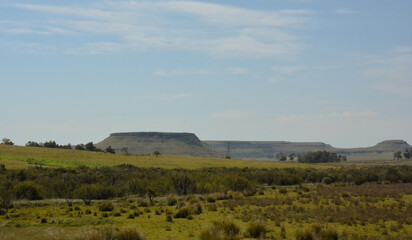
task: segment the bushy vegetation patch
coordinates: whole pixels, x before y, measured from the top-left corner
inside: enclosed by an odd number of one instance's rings
[[[93,199],[106,199],[136,194],[140,196],[147,196],[151,201],[156,196],[166,196],[172,194],[185,195],[192,194],[203,194],[212,193],[205,198],[211,203],[220,200],[234,198],[234,194],[226,194],[230,192],[236,192],[244,196],[254,196],[261,185],[293,185],[305,183],[323,183],[327,184],[340,183],[349,183],[360,184],[373,182],[404,183],[412,182],[412,167],[404,166],[387,166],[363,168],[354,168],[348,167],[324,169],[309,168],[305,169],[294,168],[274,169],[263,169],[211,168],[195,170],[174,169],[170,170],[154,168],[140,168],[129,165],[123,165],[114,167],[91,168],[81,167],[74,169],[34,167],[22,170],[6,170],[0,171],[0,191],[7,191],[13,194],[15,198],[31,200],[45,198],[81,199],[89,205]],[[172,195],[168,200],[168,205],[178,204]],[[287,194],[286,188],[278,188],[282,193]]]

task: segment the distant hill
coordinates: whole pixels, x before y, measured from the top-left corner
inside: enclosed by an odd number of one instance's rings
[[[199,139],[194,133],[176,133],[154,132],[125,132],[123,133],[113,133],[107,138],[95,145],[99,148],[104,149],[110,145],[110,146],[115,149],[118,153],[122,147],[127,147],[129,152],[133,154],[150,154],[157,150],[164,155],[177,155],[184,156],[207,157],[221,157],[224,155],[211,148],[206,144],[199,140]]]
[[[311,151],[322,151],[324,150],[341,154],[347,155],[349,159],[363,159],[367,158],[380,159],[385,159],[392,158],[393,152],[399,151],[403,151],[407,148],[412,148],[408,143],[402,140],[388,140],[379,143],[375,146],[363,148],[336,148],[328,144],[317,142],[298,142],[276,141],[203,141],[212,148],[226,155],[230,155],[232,158],[249,159],[273,159],[276,155],[283,154],[287,155],[291,153],[302,154]]]

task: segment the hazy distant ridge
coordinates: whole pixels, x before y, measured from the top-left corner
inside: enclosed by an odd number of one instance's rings
[[[387,140],[381,142],[374,146],[363,148],[336,148],[328,144],[320,142],[298,142],[276,141],[203,141],[215,150],[235,158],[248,159],[273,159],[276,155],[281,154],[287,155],[291,153],[303,154],[310,151],[322,151],[324,150],[347,155],[350,157],[372,155],[378,158],[389,158],[394,151],[403,151],[407,148],[412,148],[405,140]]]

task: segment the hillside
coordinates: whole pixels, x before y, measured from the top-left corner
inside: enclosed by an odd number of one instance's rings
[[[127,147],[129,152],[133,154],[150,154],[158,150],[161,154],[168,155],[188,156],[205,157],[221,157],[224,155],[212,149],[207,145],[199,140],[195,134],[191,133],[175,133],[153,132],[126,132],[124,133],[113,133],[107,138],[96,144],[96,147],[104,149],[110,145],[110,146],[115,149],[118,153],[122,147]]]
[[[235,158],[244,159],[272,159],[279,154],[284,154],[288,155],[290,153],[303,154],[310,151],[322,151],[324,150],[334,152],[341,154],[347,155],[350,160],[367,159],[391,159],[393,152],[399,151],[403,151],[407,148],[412,148],[408,143],[402,140],[387,140],[377,144],[375,146],[363,148],[336,148],[328,144],[317,142],[297,142],[275,141],[203,141],[215,150]]]
[[[0,144],[0,163],[5,165],[7,169],[23,169],[33,165],[40,166],[75,168],[81,166],[85,166],[93,168],[108,166],[113,166],[125,164],[132,165],[144,168],[154,168],[173,169],[177,168],[190,169],[197,169],[215,167],[222,167],[231,168],[235,167],[244,168],[281,168],[300,167],[305,168],[309,166],[308,164],[300,164],[288,162],[268,161],[254,161],[218,158],[209,158],[185,156],[177,156],[163,155],[156,157],[153,155],[134,155],[126,156],[122,154],[113,154],[97,152],[50,148],[30,147],[4,145]],[[320,165],[317,165],[316,168],[324,168]]]

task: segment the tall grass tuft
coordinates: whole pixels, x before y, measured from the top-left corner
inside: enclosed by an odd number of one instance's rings
[[[257,238],[264,238],[266,231],[267,231],[265,223],[262,221],[255,221],[251,223],[250,223],[247,229],[247,232],[250,237]]]
[[[75,239],[80,240],[144,240],[144,239],[143,235],[139,233],[136,229],[132,228],[126,228],[119,230],[111,228],[104,228],[106,229],[95,230],[88,232],[77,238]]]
[[[239,235],[240,231],[240,228],[233,222],[229,220],[225,220],[218,222],[214,222],[211,226],[201,232],[200,239],[203,240],[236,240],[240,239]]]

